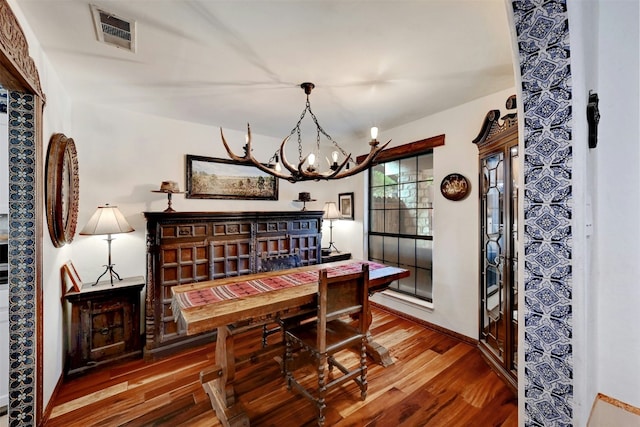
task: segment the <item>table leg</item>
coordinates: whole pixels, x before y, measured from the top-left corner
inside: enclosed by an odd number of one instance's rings
[[[372,340],[370,332],[367,335],[366,353],[377,363],[381,364],[384,368],[394,364],[388,350],[383,346]]]
[[[374,341],[370,332],[370,327],[372,323],[373,317],[370,308],[367,313],[366,323],[367,335],[366,353],[377,363],[382,365],[383,367],[387,367],[394,364],[394,363],[389,353],[388,349]]]
[[[212,368],[201,372],[200,376],[203,387],[209,398],[219,420],[226,427],[249,427],[249,419],[245,412],[244,407],[236,398],[233,383],[235,376],[234,338],[228,327],[219,327],[216,344],[216,365]]]

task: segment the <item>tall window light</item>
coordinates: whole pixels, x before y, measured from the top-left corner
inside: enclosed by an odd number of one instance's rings
[[[368,255],[370,260],[401,267],[411,271],[411,275],[391,285],[390,289],[433,303],[432,290],[433,207],[434,192],[433,177],[433,150],[429,149],[421,154],[380,163],[369,169],[369,214]]]

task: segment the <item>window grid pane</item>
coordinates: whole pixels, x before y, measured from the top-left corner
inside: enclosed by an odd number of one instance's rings
[[[392,284],[389,288],[432,302],[433,200],[434,196],[433,173],[433,152],[378,164],[369,170],[369,198],[370,202],[369,219],[369,259],[390,265],[395,265],[410,270],[410,276]]]

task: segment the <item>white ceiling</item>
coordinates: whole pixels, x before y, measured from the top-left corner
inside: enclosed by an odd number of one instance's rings
[[[312,109],[322,126],[334,139],[367,137],[369,126],[388,129],[510,87],[514,85],[509,29],[504,0],[463,0],[379,1],[371,0],[315,1],[113,0],[96,0],[93,4],[120,17],[136,20],[137,50],[133,53],[98,42],[88,1],[81,0],[16,0],[72,100],[99,104],[242,131],[250,121],[253,133],[281,138],[288,135],[304,108],[306,98],[299,84],[309,80],[317,85],[310,97]]]

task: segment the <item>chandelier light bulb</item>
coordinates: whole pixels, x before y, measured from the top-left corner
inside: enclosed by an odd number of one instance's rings
[[[336,163],[338,159],[339,154],[338,151],[333,151],[332,154],[332,159],[334,163]]]
[[[308,164],[309,166],[313,166],[315,163],[315,155],[314,153],[310,153],[308,156]]]
[[[276,153],[273,157],[275,163],[273,166],[275,171],[280,172],[282,171],[281,165],[279,161],[279,157]]]
[[[371,127],[370,133],[371,131],[371,136],[372,140],[376,140],[378,135],[378,128],[376,127]]]

